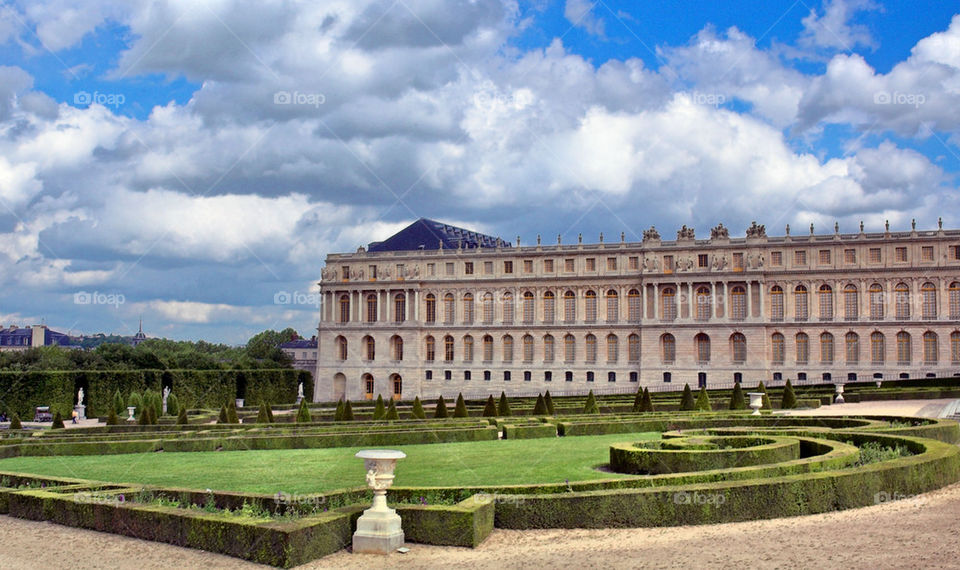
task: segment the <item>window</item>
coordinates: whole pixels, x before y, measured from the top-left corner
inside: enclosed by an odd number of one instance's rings
[[[548,260],[544,260],[544,272],[547,273],[553,273],[554,271],[554,260],[550,259],[546,259]]]
[[[922,306],[922,319],[937,319],[937,310],[936,287],[933,283],[928,282],[923,284],[921,288]]]
[[[771,338],[772,354],[772,363],[779,365],[783,365],[785,358],[785,342],[784,335],[778,332],[773,334]]]
[[[610,334],[606,337],[607,347],[607,359],[608,363],[617,363],[619,356],[619,349],[618,338],[615,334]]]
[[[474,320],[474,296],[470,293],[466,293],[463,298],[463,322],[466,324],[472,324]]]
[[[639,268],[639,258],[636,256],[632,256],[628,258],[628,266],[630,270],[638,270]]]
[[[449,262],[445,263],[445,273],[447,276],[451,276],[455,275],[455,264],[452,262]]]
[[[455,321],[455,301],[453,293],[447,293],[444,297],[444,320],[445,324],[452,325]]]
[[[703,333],[700,333],[695,336],[695,342],[698,362],[702,364],[710,362],[710,337]]]
[[[859,306],[858,291],[856,286],[852,284],[847,284],[844,289],[844,319],[850,321],[858,320]]]
[[[585,263],[586,267],[586,271],[596,271],[596,262],[595,258],[586,258]]]
[[[870,318],[876,320],[881,320],[884,316],[884,292],[882,286],[878,283],[874,283],[869,290],[870,314]]]
[[[628,359],[632,362],[636,362],[640,360],[640,337],[636,333],[629,335],[628,340]]]
[[[555,319],[555,294],[551,291],[544,292],[543,303],[543,319],[544,323],[553,323]]]
[[[908,286],[904,283],[900,283],[895,286],[895,303],[896,319],[908,319],[910,316],[910,296]]]
[[[430,276],[434,276],[436,275],[436,271],[435,264],[433,263],[428,263],[427,266],[427,275]]]
[[[895,262],[907,262],[907,247],[895,247]]]
[[[585,341],[586,351],[585,358],[586,362],[593,363],[591,362],[596,362],[597,355],[596,338],[593,334],[587,334]]]
[[[466,335],[463,339],[463,358],[464,362],[472,362],[474,357],[473,355],[474,351],[474,338],[470,335]]]
[[[709,267],[709,258],[708,254],[698,254],[697,258],[698,260],[697,264],[699,268],[705,268]]]
[[[544,374],[544,382],[551,382],[552,380],[552,371],[545,371]]]
[[[638,382],[638,373],[635,371],[631,371],[629,374],[629,382],[634,383]]]
[[[845,349],[846,363],[849,365],[855,365],[859,363],[859,336],[853,332],[848,332],[845,336]]]
[[[746,338],[742,333],[735,333],[730,336],[732,360],[736,363],[744,363],[747,357]]]
[[[505,335],[502,340],[503,348],[503,362],[513,362],[513,338],[509,335]]]
[[[846,264],[856,264],[856,249],[844,249],[844,260]]]
[[[436,297],[432,294],[428,294],[425,299],[426,305],[425,317],[427,323],[435,323],[437,318]]]
[[[565,381],[568,382],[572,382],[573,380],[573,372],[571,371],[566,371],[565,374]]]
[[[798,265],[802,266],[807,264],[807,260],[806,251],[802,250],[795,250],[794,253],[794,265]]]
[[[575,260],[571,258],[564,259],[564,272],[571,273],[575,271]]]
[[[366,395],[366,399],[372,399],[373,394],[375,389],[375,383],[373,377],[369,374],[364,374],[363,378],[365,395]]]
[[[346,323],[350,321],[350,301],[348,295],[345,294],[340,296],[339,303],[340,310],[340,314],[339,323]]]
[[[570,363],[575,361],[575,354],[576,344],[575,337],[571,334],[567,334],[564,338],[565,362]]]
[[[351,275],[350,267],[348,266],[343,266],[342,271],[342,280],[344,281],[348,281]]]
[[[531,260],[524,260],[523,263],[524,273],[528,274],[533,273],[533,261]]]
[[[471,379],[471,371],[469,370],[465,370],[463,373],[464,377],[464,381],[470,381]]]
[[[951,354],[951,362],[954,364],[960,363],[960,331],[955,331],[950,334]]]
[[[833,293],[832,288],[828,285],[824,284],[819,287],[819,317],[821,321],[829,321],[833,320]]]
[[[543,337],[544,349],[544,362],[552,362],[555,360],[555,356],[554,337],[548,334]]]
[[[338,358],[341,362],[347,360],[348,356],[348,346],[346,338],[342,336],[338,336],[336,339]]]
[[[403,339],[397,335],[394,335],[391,339],[391,354],[392,360],[397,361],[403,361]]]
[[[482,312],[483,310],[483,320],[484,324],[492,324],[494,319],[494,303],[493,294],[488,292],[484,294],[483,299]]]
[[[586,381],[589,382],[594,382],[595,376],[593,371],[588,371],[586,374]]]
[[[608,323],[614,323],[618,321],[619,308],[618,295],[615,290],[612,289],[607,291],[606,296],[606,319]]]
[[[369,335],[364,337],[363,341],[364,351],[364,359],[370,361],[375,360],[375,340]]]
[[[747,316],[747,311],[746,292],[743,286],[736,286],[732,288],[730,298],[730,306],[731,318],[734,320],[745,320]]]
[[[666,333],[661,336],[661,350],[662,360],[665,364],[669,364],[675,362],[676,352],[676,347],[675,338],[671,333]]]
[[[504,262],[504,273],[507,274],[512,274],[513,272],[513,261],[509,260],[505,261]]]
[[[778,251],[773,251],[775,252],[771,252],[771,265],[779,267],[783,265],[783,257],[782,252]]]
[[[430,380],[432,380],[433,376],[433,371],[431,370],[426,370],[425,373],[425,379],[429,381]]]
[[[447,362],[452,362],[454,359],[454,340],[452,336],[448,335],[444,337],[444,360]]]
[[[529,371],[523,371],[524,381],[528,382],[532,380],[532,373]]]
[[[871,356],[872,364],[883,364],[885,359],[885,342],[884,335],[878,331],[871,334]]]
[[[933,246],[921,246],[921,261],[934,261],[934,250]]]
[[[490,370],[487,370],[483,371],[483,377],[484,381],[491,381],[491,379],[492,375]]]
[[[931,331],[926,331],[923,336],[924,364],[936,364],[938,361],[938,339],[937,334]]]
[[[596,322],[597,318],[597,293],[589,289],[585,295],[586,301],[585,306],[586,304],[585,313],[586,313],[585,320],[587,322]]]
[[[489,362],[493,360],[493,339],[491,335],[485,335],[482,339],[483,360],[486,362]]]
[[[809,338],[807,334],[802,332],[797,334],[795,338],[796,346],[796,360],[798,364],[806,364],[809,359]]]
[[[371,294],[366,297],[366,303],[367,311],[366,320],[369,324],[377,321],[377,297],[375,294]]]
[[[405,321],[406,317],[406,311],[405,304],[406,298],[405,294],[401,293],[394,296],[394,323],[401,323]]]
[[[566,291],[564,294],[564,320],[568,323],[573,323],[576,319],[576,297],[574,291]]]
[[[394,399],[397,400],[401,399],[402,393],[402,378],[395,375],[393,381],[393,391]]]
[[[949,287],[949,303],[950,319],[956,319],[960,318],[960,282],[952,282]]]
[[[831,264],[831,251],[829,250],[823,249],[818,252],[819,265],[827,265]]]
[[[489,275],[493,274],[493,262],[491,261],[485,261],[483,265],[483,271],[485,275]]]
[[[503,294],[503,324],[512,324],[514,320],[514,305],[512,292]]]
[[[712,301],[709,288],[702,286],[696,290],[696,312],[697,320],[704,321],[709,320],[712,312]]]
[[[465,262],[464,267],[464,271],[465,275],[473,275],[474,273],[474,263],[472,262]]]
[[[733,254],[733,263],[732,263],[734,271],[744,271],[744,255],[742,252],[738,252]]]
[[[809,318],[808,303],[808,293],[807,288],[803,285],[798,285],[795,289],[794,293],[795,315],[795,320],[801,321],[805,321]]]
[[[677,317],[677,309],[675,291],[672,287],[665,287],[661,293],[662,317],[663,321],[674,321]]]
[[[631,322],[639,322],[641,319],[641,314],[642,308],[640,292],[636,289],[631,289],[628,293],[628,320]]]
[[[431,361],[431,362],[435,360],[435,340],[433,336],[427,336],[425,340],[425,357],[426,361]]]
[[[950,260],[960,260],[960,245],[951,245],[949,246]]]
[[[666,383],[670,383],[672,380],[672,373],[670,372],[663,372],[663,382]]]
[[[881,255],[881,248],[870,248],[868,252],[868,259],[870,263],[880,263],[882,258]]]
[[[530,334],[522,336],[523,360],[526,364],[532,362],[534,357],[534,343],[533,338]]]
[[[832,364],[834,359],[834,337],[830,332],[825,332],[820,335],[820,359],[822,364]]]
[[[527,324],[533,323],[534,319],[534,304],[535,302],[533,293],[529,291],[523,293],[522,297],[523,301],[522,306],[523,322]]]
[[[612,371],[608,372],[608,382],[616,382],[616,373]]]
[[[509,371],[504,371],[503,374],[503,381],[510,381],[511,379],[511,372]]]
[[[608,257],[606,261],[607,265],[607,270],[610,271],[615,271],[617,268],[617,259],[614,257]]]
[[[770,291],[771,297],[771,321],[780,321],[784,320],[784,312],[783,289],[779,286],[773,286]]]
[[[897,356],[898,364],[903,365],[908,365],[911,361],[911,338],[908,332],[902,331],[896,335],[897,345]]]
[[[668,273],[672,272],[674,269],[674,255],[664,255],[663,260],[663,267],[665,272]]]

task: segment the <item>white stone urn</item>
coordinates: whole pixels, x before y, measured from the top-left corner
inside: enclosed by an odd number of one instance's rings
[[[757,416],[761,415],[760,410],[763,405],[763,399],[764,393],[760,392],[747,393],[750,399],[749,407],[755,411],[750,415]]]
[[[357,521],[357,529],[353,536],[353,553],[366,553],[389,554],[404,544],[404,537],[400,516],[392,509],[387,506],[386,495],[387,489],[393,484],[394,472],[397,460],[406,457],[405,453],[395,450],[362,450],[356,454],[356,457],[363,459],[367,485],[373,489],[374,495],[372,507],[366,510]]]
[[[844,389],[844,385],[841,383],[835,385],[836,392],[835,403],[840,404],[846,403],[843,397]]]
[[[879,379],[875,381],[876,386],[878,389],[881,388],[882,380]]]
[[[128,406],[127,408],[128,414],[127,422],[134,422],[135,420],[134,415],[136,408],[135,406]]]

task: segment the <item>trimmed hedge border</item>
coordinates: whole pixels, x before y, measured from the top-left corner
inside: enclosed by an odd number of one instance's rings
[[[647,443],[619,443],[610,445],[610,468],[618,473],[639,474],[659,474],[691,472],[778,463],[800,459],[801,449],[799,440],[787,437],[755,436],[737,436],[683,437],[664,441],[661,448],[653,448]],[[720,448],[722,444],[733,445],[729,448]],[[667,449],[668,442],[676,446]],[[703,447],[713,445],[712,449]]]

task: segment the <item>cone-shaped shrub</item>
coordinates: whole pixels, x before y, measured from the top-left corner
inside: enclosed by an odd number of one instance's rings
[[[425,419],[426,417],[422,404],[418,396],[416,396],[412,406],[412,414],[413,418],[420,419]]]
[[[489,395],[485,406],[483,412],[483,417],[495,417],[497,414],[497,410],[495,401],[492,395]]]
[[[655,412],[654,407],[650,393],[648,388],[644,388],[642,396],[641,409],[642,412]]]
[[[538,394],[538,397],[535,404],[533,411],[533,416],[544,416],[548,414],[546,406],[545,401],[542,394]]]
[[[64,424],[62,416],[60,411],[58,410],[55,414],[52,425],[51,429],[64,429]]]
[[[679,411],[691,411],[695,410],[695,400],[690,387],[689,384],[685,384],[681,399]]]
[[[179,406],[179,401],[175,394],[171,392],[168,396],[167,403],[167,415],[175,416],[179,414],[180,404]]]
[[[458,418],[464,418],[468,417],[468,413],[464,398],[460,392],[458,396],[453,417]]]
[[[790,380],[788,379],[785,385],[782,398],[781,409],[792,409],[797,407],[797,400]]]
[[[120,423],[119,418],[113,406],[111,406],[108,413],[106,421],[106,425],[117,425]]]
[[[335,412],[334,421],[343,421],[344,406],[344,402],[342,397],[338,402]]]
[[[352,406],[349,400],[346,400],[345,403],[344,408],[343,421],[354,421],[354,415],[352,410]]]
[[[631,411],[636,412],[643,411],[642,406],[643,390],[638,388],[638,389],[635,395]]]
[[[435,418],[448,418],[448,413],[444,399],[442,395],[438,399],[435,409]]]
[[[510,416],[512,415],[507,398],[504,391],[502,391],[500,397],[497,411],[497,415],[503,417]]]
[[[391,399],[388,406],[385,417],[386,420],[399,420],[399,414],[393,399]]]
[[[185,406],[184,407],[180,407],[176,421],[177,425],[187,425],[188,423],[187,410]]]
[[[222,405],[218,417],[217,424],[225,424],[229,423],[228,415],[227,410],[225,405]]]
[[[699,411],[712,411],[712,407],[707,391],[705,387],[701,387],[695,403],[696,409]]]
[[[227,413],[228,423],[235,424],[239,424],[239,419],[237,414],[235,402],[230,402],[227,408]]]
[[[150,425],[150,418],[152,411],[152,407],[146,405],[143,410],[139,415],[137,423],[143,426]]]
[[[583,408],[582,413],[587,414],[599,414],[599,408],[597,403],[596,398],[592,390],[589,391],[589,392]]]
[[[311,416],[309,409],[307,405],[306,399],[302,399],[297,414],[296,419],[296,423],[308,423],[312,421]]]
[[[266,403],[266,410],[267,416],[269,423],[273,423],[275,422],[274,417],[271,406],[268,401],[268,403]]]
[[[119,389],[117,389],[113,397],[113,405],[115,412],[119,415],[117,416],[125,414],[126,408],[125,403],[123,398]]]
[[[740,383],[738,381],[734,386],[731,397],[729,408],[731,410],[743,410],[747,409],[744,394]]]
[[[133,391],[128,398],[127,405],[131,407],[136,407],[135,414],[139,416],[142,412],[142,399],[139,393]]]
[[[270,423],[266,411],[265,403],[261,401],[258,410],[257,418],[256,419],[256,423],[261,424],[265,424]]]
[[[375,421],[383,420],[385,418],[386,410],[382,396],[378,394],[372,418]]]
[[[762,381],[758,384],[757,391],[763,393],[762,402],[762,409],[772,409],[772,404],[767,393],[767,391]]]
[[[14,412],[12,416],[10,424],[9,429],[13,430],[17,430],[22,429],[22,424],[18,414]]]
[[[545,394],[544,399],[547,410],[550,415],[555,415],[555,410],[554,406],[549,390],[547,390]]]

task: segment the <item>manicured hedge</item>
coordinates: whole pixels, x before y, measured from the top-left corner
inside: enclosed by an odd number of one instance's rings
[[[703,438],[676,438],[680,441],[669,440],[676,448],[667,448],[665,439],[662,448],[654,448],[652,444],[619,443],[610,445],[610,468],[617,472],[635,474],[657,474],[726,469],[744,466],[778,463],[800,459],[800,443],[796,438],[761,436],[715,436]],[[705,442],[714,448],[706,448],[698,442]],[[689,441],[690,445],[679,445]],[[723,448],[717,446],[737,446]]]
[[[503,435],[504,439],[523,439],[557,437],[557,428],[555,424],[543,423],[538,424],[533,424],[519,425],[507,424],[503,425]]]
[[[470,497],[453,506],[435,505],[397,505],[396,509],[401,517],[406,541],[425,544],[467,547],[478,547],[494,529],[494,504],[485,494]]]

